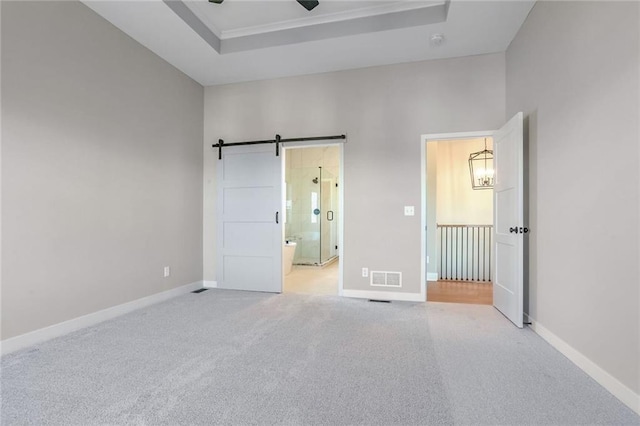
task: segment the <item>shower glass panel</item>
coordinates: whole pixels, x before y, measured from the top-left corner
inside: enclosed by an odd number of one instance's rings
[[[337,178],[331,173],[321,167],[298,167],[287,169],[285,177],[286,185],[286,204],[285,239],[297,243],[293,263],[299,265],[322,265],[337,256],[337,233],[338,213]]]
[[[316,265],[320,263],[321,210],[321,167],[300,167],[287,170],[285,178],[287,190],[286,199],[287,217],[285,225],[285,239],[297,243],[293,263],[301,265]]]
[[[326,169],[321,169],[321,227],[320,250],[320,263],[323,264],[327,262],[337,255],[337,180],[335,176]]]

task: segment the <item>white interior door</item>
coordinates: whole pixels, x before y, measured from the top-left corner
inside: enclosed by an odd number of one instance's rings
[[[283,221],[281,209],[282,196],[281,191],[282,167],[281,157],[275,155],[275,147],[271,144],[230,147],[223,148],[222,157],[217,164],[218,191],[217,262],[217,284],[219,288],[269,292],[282,292],[282,225]]]
[[[523,185],[523,115],[520,111],[495,134],[493,143],[495,175],[494,188],[494,210],[495,272],[493,284],[493,305],[518,327],[523,328],[523,232],[524,228]]]

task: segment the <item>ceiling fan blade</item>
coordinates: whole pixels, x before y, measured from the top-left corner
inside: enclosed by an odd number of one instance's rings
[[[223,3],[224,0],[209,0],[209,2],[217,4],[219,4]]]
[[[309,11],[310,11],[319,5],[319,1],[315,0],[297,0],[297,2]]]

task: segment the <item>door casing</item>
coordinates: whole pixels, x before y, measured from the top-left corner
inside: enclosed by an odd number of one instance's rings
[[[434,134],[425,134],[421,135],[420,143],[421,149],[421,244],[421,299],[427,301],[427,285],[426,260],[427,252],[426,248],[427,236],[427,181],[426,158],[426,144],[430,141],[437,141],[493,137],[495,130],[487,130],[483,131],[461,132]]]
[[[335,146],[339,148],[340,157],[339,161],[338,192],[338,204],[339,208],[337,237],[339,269],[338,276],[338,295],[343,296],[344,285],[343,281],[344,273],[344,240],[343,236],[344,228],[344,190],[345,186],[344,169],[344,144],[347,142],[329,142],[325,143],[309,142],[288,142],[282,146],[285,154],[282,157],[282,173],[281,184],[282,190],[281,211],[285,211],[286,196],[285,175],[286,164],[284,163],[288,150],[298,148],[324,147],[331,146]],[[281,293],[284,287],[284,274],[282,276]],[[282,239],[284,242],[284,236],[285,228],[283,225],[282,230],[283,234]]]

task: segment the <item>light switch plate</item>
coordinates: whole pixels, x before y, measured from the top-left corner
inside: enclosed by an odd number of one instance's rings
[[[415,215],[415,211],[414,206],[404,206],[404,215],[407,216],[413,216]]]

